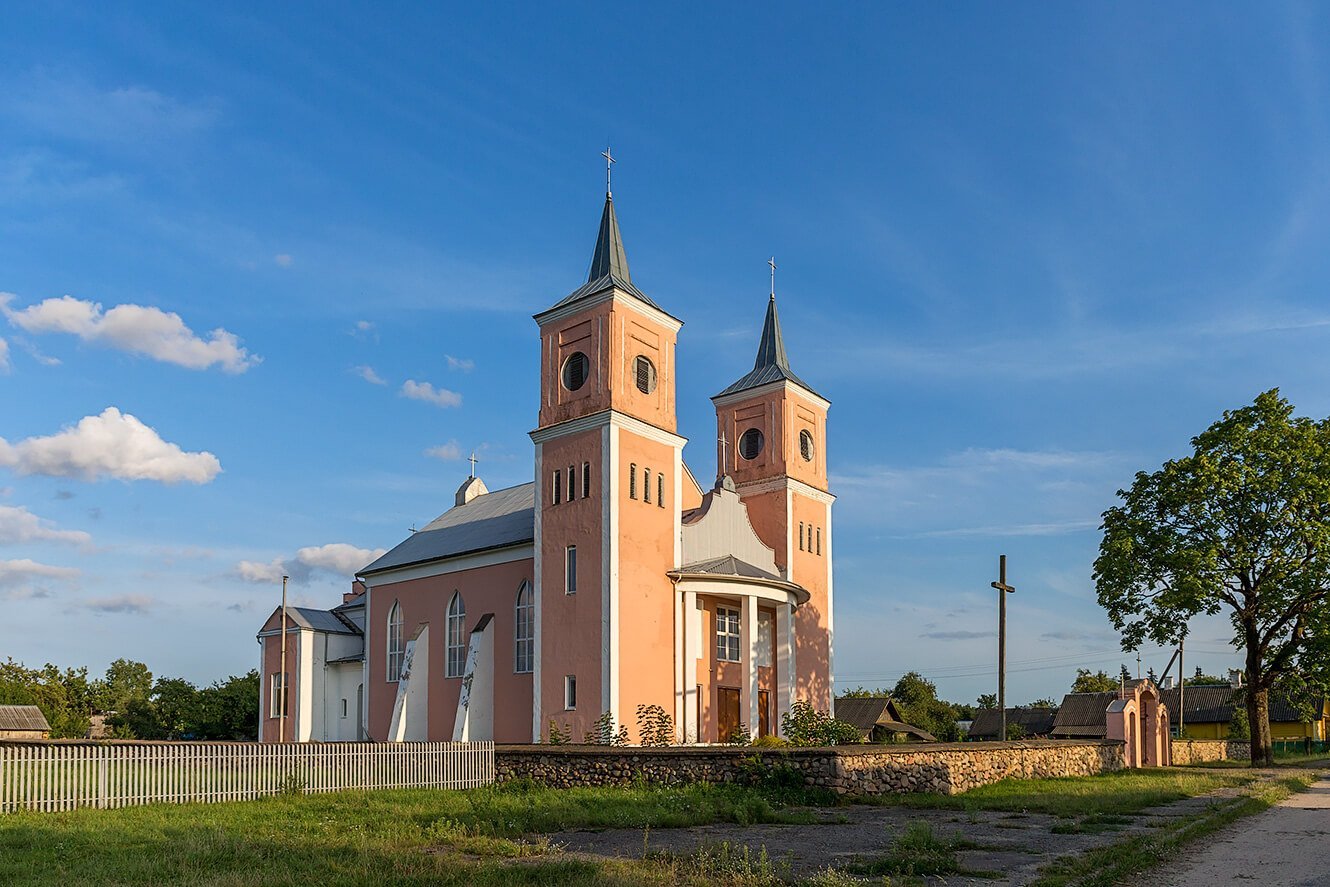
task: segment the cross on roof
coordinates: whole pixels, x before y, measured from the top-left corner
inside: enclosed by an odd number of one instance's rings
[[[718,478],[723,477],[726,473],[726,447],[728,442],[723,430],[718,440]]]
[[[613,163],[618,162],[612,157],[611,150],[608,146],[601,154],[606,160],[606,185],[607,197],[611,195],[611,167]]]
[[[777,266],[774,260],[774,256],[769,259],[767,264],[770,266],[771,272],[771,288],[770,293],[774,299],[774,277]]]
[[[476,463],[479,461],[476,455],[474,450],[473,450],[468,460],[471,465],[471,477],[475,478],[476,475],[475,470]]]

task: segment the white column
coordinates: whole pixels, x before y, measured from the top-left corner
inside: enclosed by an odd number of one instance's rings
[[[775,672],[776,686],[776,709],[773,733],[778,733],[783,716],[788,713],[794,700],[794,694],[793,615],[794,609],[792,605],[786,604],[777,608],[776,617],[776,636],[775,640],[776,652]]]
[[[758,637],[757,602],[755,598],[746,595],[741,598],[741,664],[743,676],[741,691],[740,710],[749,729],[755,734],[758,730],[759,700],[757,689],[757,645]]]
[[[685,671],[686,647],[686,612],[682,594],[675,593],[673,599],[673,634],[674,646],[673,651],[674,673],[674,722],[677,742],[686,742],[686,727],[685,720],[687,683]]]
[[[684,743],[697,743],[699,736],[698,714],[699,704],[696,686],[697,660],[701,651],[699,633],[697,629],[698,620],[696,592],[689,591],[682,594],[683,637],[682,645],[683,727]]]

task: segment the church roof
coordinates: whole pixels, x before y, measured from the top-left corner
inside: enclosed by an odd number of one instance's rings
[[[681,574],[701,574],[734,576],[738,577],[779,581],[784,581],[780,576],[743,561],[732,555],[728,555],[684,565],[677,570]]]
[[[528,483],[481,495],[464,504],[453,507],[360,571],[358,575],[369,575],[386,570],[492,549],[534,541],[534,483]]]
[[[788,381],[799,385],[810,392],[817,394],[814,389],[792,372],[786,352],[781,331],[775,298],[773,293],[769,300],[756,359],[751,371],[715,396],[720,397],[748,390],[779,381]]]
[[[595,248],[586,283],[536,317],[543,315],[614,288],[621,290],[649,306],[667,314],[662,308],[633,284],[611,195],[607,194]]]

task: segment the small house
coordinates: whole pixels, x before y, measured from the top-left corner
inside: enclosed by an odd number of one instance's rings
[[[888,697],[843,697],[835,699],[835,719],[851,724],[858,729],[864,741],[875,743],[914,741],[935,742],[936,738],[929,732],[905,722],[894,702]]]
[[[50,734],[50,726],[40,709],[35,705],[0,705],[0,740],[41,740],[48,739]]]
[[[1008,730],[1009,735],[1015,733],[1021,738],[1046,738],[1051,732],[1058,712],[1056,708],[1013,707],[1006,709]],[[977,709],[970,727],[967,738],[978,741],[989,741],[1007,738],[1001,736],[1001,709]]]

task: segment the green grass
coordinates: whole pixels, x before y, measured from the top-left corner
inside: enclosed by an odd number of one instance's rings
[[[861,800],[865,803],[924,808],[1041,813],[1064,817],[1089,816],[1093,814],[1127,816],[1152,807],[1223,788],[1247,785],[1256,778],[1252,773],[1200,768],[1162,768],[1127,770],[1093,776],[1046,779],[1007,779],[957,795],[918,794],[877,796]]]
[[[1109,887],[1132,874],[1145,871],[1169,859],[1176,859],[1179,848],[1239,819],[1267,809],[1295,792],[1303,790],[1315,780],[1313,773],[1289,776],[1256,786],[1239,797],[1217,802],[1208,809],[1180,819],[1156,831],[1133,835],[1122,840],[1077,856],[1062,857],[1041,870],[1040,877],[1030,887]]]
[[[554,790],[520,785],[461,791],[410,790],[280,797],[219,805],[163,805],[107,811],[85,810],[62,813],[19,813],[0,816],[0,884],[65,885],[70,883],[248,885],[327,884],[625,884],[718,883],[681,862],[591,861],[550,853],[551,847],[523,835],[577,828],[672,827],[710,823],[811,822],[811,812],[779,808],[760,790],[720,786],[650,787]]]
[[[869,876],[933,877],[953,874],[980,878],[999,877],[996,873],[968,870],[960,865],[957,854],[960,850],[978,848],[976,844],[960,837],[938,838],[928,823],[912,822],[892,844],[887,853],[867,860],[858,861],[846,866],[846,870],[855,874]]]

